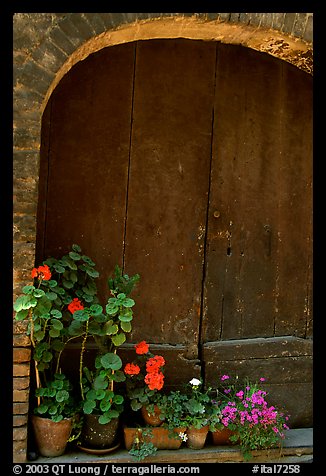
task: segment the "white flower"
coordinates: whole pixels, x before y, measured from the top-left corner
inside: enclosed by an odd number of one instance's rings
[[[201,381],[195,378],[193,378],[189,383],[193,386],[197,386],[201,385]]]
[[[187,434],[183,432],[179,432],[179,436],[182,441],[186,442],[188,438]]]

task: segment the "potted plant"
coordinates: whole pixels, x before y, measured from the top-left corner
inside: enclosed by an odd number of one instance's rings
[[[44,456],[58,456],[64,453],[68,441],[73,427],[74,419],[76,416],[76,403],[71,394],[72,386],[70,382],[64,374],[59,373],[54,375],[52,380],[46,383],[44,387],[37,388],[35,392],[36,397],[42,399],[42,403],[35,408],[34,415],[31,417],[36,440],[38,443],[40,453]]]
[[[209,393],[211,389],[204,390],[203,387],[202,381],[194,377],[187,385],[188,392],[187,393],[187,399],[184,404],[187,413],[186,414],[185,421],[187,425],[187,447],[194,449],[200,449],[204,447],[209,428],[209,411],[208,409],[210,401]]]
[[[126,393],[130,402],[131,410],[136,411],[141,410],[145,423],[155,426],[161,425],[164,419],[160,414],[160,410],[158,404],[160,400],[161,396],[160,392],[164,385],[164,373],[165,359],[160,355],[155,355],[149,351],[149,346],[144,340],[135,345],[135,350],[137,355],[133,362],[125,364],[124,371],[126,375]]]
[[[102,355],[97,356],[95,360],[95,370],[91,371],[86,367],[84,367],[83,392],[83,401],[84,423],[81,434],[82,440],[82,444],[89,448],[110,448],[115,440],[118,428],[119,421],[119,417],[124,408],[124,396],[114,391],[113,385],[114,381],[119,382],[126,380],[124,374],[121,370],[122,362],[119,356],[114,353],[107,353]]]
[[[72,386],[61,372],[60,363],[60,358],[66,344],[70,339],[68,330],[73,320],[73,311],[83,307],[82,301],[92,304],[97,302],[95,279],[98,277],[98,272],[94,269],[95,263],[88,257],[81,253],[81,248],[77,245],[73,245],[71,251],[60,258],[49,258],[39,266],[32,269],[31,276],[33,283],[22,288],[22,293],[14,302],[15,320],[27,321],[27,334],[30,338],[32,347],[32,358],[34,362],[36,387],[35,395],[36,397],[34,413],[43,418],[50,416],[53,423],[53,432],[61,429],[67,416],[77,411],[77,407],[73,411],[72,400]],[[51,457],[51,450],[47,450],[41,442],[37,440],[41,454]],[[33,418],[34,432],[40,437],[46,433],[34,428],[39,422],[40,418]],[[54,441],[55,436],[47,432],[48,440]],[[58,456],[58,450],[54,450],[53,456]],[[64,452],[65,445],[62,446]]]
[[[79,324],[72,323],[73,328],[69,331],[80,333],[80,329],[83,328],[83,339],[80,357],[80,383],[82,406],[84,415],[81,435],[82,443],[88,447],[101,449],[110,448],[116,437],[119,421],[119,417],[124,408],[124,396],[114,391],[114,382],[121,382],[125,381],[125,375],[121,370],[122,362],[117,353],[118,348],[126,339],[126,333],[131,331],[131,322],[133,318],[132,308],[136,302],[128,296],[139,279],[139,274],[130,278],[127,274],[122,275],[120,267],[116,265],[114,278],[108,280],[111,296],[108,300],[104,311],[101,305],[97,304],[75,311],[74,318]],[[83,366],[83,356],[85,351],[86,341],[89,337],[93,337],[98,349],[93,371]]]
[[[236,377],[234,384],[228,375],[224,375],[220,378],[223,383],[221,392],[222,398],[222,413],[221,423],[235,433],[230,436],[230,441],[239,442],[245,460],[249,460],[252,456],[252,450],[280,447],[285,437],[285,431],[289,429],[287,423],[289,416],[268,403],[267,398],[267,392],[262,388],[265,378],[261,377],[258,384],[257,382],[252,383],[247,377],[242,384]]]

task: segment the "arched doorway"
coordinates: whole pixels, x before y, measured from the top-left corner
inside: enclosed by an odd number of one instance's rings
[[[270,56],[239,46],[199,40],[174,39],[138,41],[110,47],[93,54],[73,67],[63,78],[51,96],[43,117],[37,251],[37,260],[66,251],[72,243],[78,243],[88,255],[93,257],[102,276],[100,291],[102,296],[106,296],[106,280],[118,262],[130,274],[139,273],[142,281],[137,290],[134,329],[129,340],[136,342],[143,339],[163,347],[175,364],[168,369],[174,383],[183,381],[204,371],[208,380],[213,379],[221,363],[219,343],[237,346],[239,341],[271,338],[273,344],[284,336],[302,339],[309,335],[310,271],[312,150],[311,77],[291,65]],[[275,373],[270,384],[279,385],[283,375]],[[254,362],[251,376],[260,371],[261,362]]]

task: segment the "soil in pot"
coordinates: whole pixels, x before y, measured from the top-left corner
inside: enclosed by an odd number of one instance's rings
[[[73,418],[64,419],[59,422],[54,422],[50,419],[41,417],[33,414],[31,418],[35,437],[39,452],[42,456],[49,457],[54,457],[62,455],[65,451],[66,447],[72,428],[73,422]]]
[[[197,429],[193,427],[188,427],[187,432],[188,439],[187,440],[187,444],[188,448],[195,449],[201,449],[204,447],[206,440],[207,435],[209,430],[209,426],[208,425],[198,429]]]
[[[88,448],[96,448],[100,449],[109,448],[114,445],[116,438],[118,430],[119,422],[119,418],[112,419],[109,423],[105,424],[99,423],[97,415],[89,414],[91,415],[84,415],[84,421],[81,434],[82,446]]]

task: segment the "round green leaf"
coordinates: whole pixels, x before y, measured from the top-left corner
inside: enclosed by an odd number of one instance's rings
[[[117,347],[121,345],[126,341],[126,337],[124,333],[120,333],[115,335],[111,337],[113,344]]]
[[[124,332],[131,332],[132,328],[132,326],[130,322],[121,322],[121,327]]]
[[[135,301],[133,299],[129,298],[125,298],[122,303],[123,305],[124,306],[130,308],[128,307],[133,307],[135,305]]]
[[[39,298],[37,297],[41,297],[45,295],[45,292],[41,289],[35,289],[35,291],[33,293],[34,297]]]
[[[49,292],[46,293],[46,296],[49,300],[54,301],[58,297],[56,293],[54,292],[49,291]]]
[[[100,359],[102,366],[106,369],[118,370],[122,367],[122,363],[121,358],[117,355],[113,353],[105,353],[107,354],[103,355]]]
[[[64,401],[69,399],[69,393],[65,390],[61,390],[57,392],[56,397],[56,401],[60,403]]]
[[[72,246],[72,250],[78,253],[80,253],[82,251],[80,246],[77,244],[73,244]]]
[[[62,315],[61,311],[60,311],[56,309],[52,309],[50,313],[54,318],[59,319],[63,316]]]
[[[77,320],[78,321],[87,321],[89,318],[89,316],[86,310],[76,310],[73,315],[73,319]]]
[[[81,258],[80,254],[76,253],[78,252],[72,251],[70,252],[69,253],[70,258],[76,261],[80,260]]]
[[[92,316],[96,316],[101,314],[103,310],[102,306],[98,304],[94,304],[90,306],[90,311]]]
[[[84,413],[87,414],[91,414],[96,405],[95,401],[93,400],[87,400],[84,402],[83,409]]]
[[[35,287],[31,285],[27,285],[22,288],[22,292],[25,294],[32,294],[35,289]]]
[[[25,319],[28,315],[29,311],[28,309],[24,309],[20,310],[20,311],[16,313],[15,319],[20,321]]]
[[[51,323],[54,329],[58,330],[60,331],[63,327],[63,325],[61,321],[56,319],[51,319]]]

